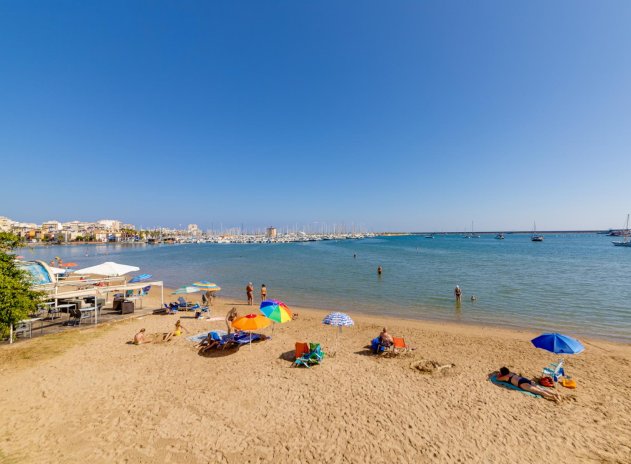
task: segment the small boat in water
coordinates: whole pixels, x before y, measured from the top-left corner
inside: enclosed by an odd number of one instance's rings
[[[629,229],[629,219],[630,215],[629,214],[627,215],[626,228],[622,233],[623,239],[623,241],[614,241],[612,242],[614,246],[629,247],[631,247],[631,243],[630,238],[631,233]]]
[[[505,238],[504,233],[498,233],[497,235],[496,233],[495,239],[502,240],[506,239]]]
[[[536,231],[536,221],[533,226],[533,233],[531,236],[531,241],[536,242],[543,242],[544,240],[544,236],[541,234],[537,234]]]
[[[425,237],[423,238],[429,239],[433,239],[435,238],[433,234],[427,234],[423,236]]]

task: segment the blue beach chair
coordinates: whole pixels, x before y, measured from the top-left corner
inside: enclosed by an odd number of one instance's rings
[[[310,343],[310,352],[305,354],[294,361],[293,366],[295,367],[304,366],[310,368],[311,366],[320,364],[323,360],[326,354],[323,352],[319,343]]]

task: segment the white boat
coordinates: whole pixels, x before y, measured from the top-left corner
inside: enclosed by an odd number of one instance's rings
[[[629,240],[630,236],[629,223],[629,219],[630,215],[628,213],[626,224],[626,228],[623,233],[623,241],[614,241],[612,242],[614,246],[629,247],[631,247],[631,241]]]
[[[505,238],[504,233],[498,233],[495,237],[495,239],[504,240]]]
[[[536,221],[533,226],[533,233],[531,236],[531,241],[536,242],[543,242],[544,240],[544,236],[541,234],[537,234],[536,231]]]

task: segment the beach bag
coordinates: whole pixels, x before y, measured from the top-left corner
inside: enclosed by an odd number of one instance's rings
[[[540,384],[541,385],[545,387],[552,387],[554,386],[554,382],[552,378],[550,377],[542,377],[539,382]]]

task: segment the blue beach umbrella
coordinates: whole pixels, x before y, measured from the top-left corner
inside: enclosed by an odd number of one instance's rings
[[[535,347],[549,351],[556,354],[577,354],[584,351],[585,347],[577,340],[571,337],[557,333],[546,333],[534,338],[531,342]]]
[[[150,279],[153,276],[150,274],[142,274],[135,276],[128,282],[131,283],[135,283]]]
[[[338,335],[341,331],[343,327],[349,327],[354,325],[354,321],[347,315],[343,313],[339,312],[332,312],[323,319],[322,323],[326,325],[337,326],[339,330],[336,332],[335,345],[335,352],[337,351]]]

